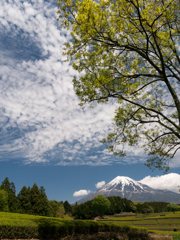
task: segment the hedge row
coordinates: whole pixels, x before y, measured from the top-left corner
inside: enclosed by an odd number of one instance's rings
[[[39,235],[38,227],[30,226],[32,227],[27,226],[23,226],[5,225],[0,225],[0,239],[24,239],[33,238],[37,238],[41,235]]]
[[[3,225],[2,223],[0,226],[0,239],[6,239],[4,238],[15,239],[25,239],[29,238],[48,239],[57,239],[65,236],[79,234],[92,234],[100,232],[114,232],[125,233],[131,238],[131,236],[137,237],[145,240],[148,234],[147,229],[140,228],[127,226],[120,226],[113,224],[109,224],[90,221],[72,221],[68,220],[60,221],[49,221],[45,219],[42,219],[37,226],[16,226],[13,224]]]

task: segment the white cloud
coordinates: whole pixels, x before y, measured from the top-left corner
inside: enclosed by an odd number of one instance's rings
[[[178,186],[180,186],[180,175],[176,173],[170,173],[168,174],[154,177],[148,176],[139,181],[140,182],[149,186],[156,189],[167,189],[174,192],[178,193]]]
[[[75,191],[73,195],[75,197],[77,197],[87,195],[92,191],[89,190],[78,190],[80,191]]]
[[[105,185],[106,182],[104,181],[100,181],[102,182],[99,182],[95,184],[96,188],[100,188]]]

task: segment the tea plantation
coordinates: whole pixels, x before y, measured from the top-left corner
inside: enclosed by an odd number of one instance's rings
[[[118,217],[102,219],[97,221],[91,220],[66,220],[58,218],[37,216],[24,214],[0,212],[0,239],[28,239],[32,238],[37,239],[61,239],[66,236],[74,235],[79,234],[94,234],[100,232],[114,232],[125,233],[131,239],[148,239],[148,233],[154,232],[160,234],[165,234],[172,235],[175,240],[180,239],[180,212],[173,213],[157,214],[137,214],[137,216],[123,217]],[[177,232],[173,231],[176,226]]]
[[[120,226],[125,225],[137,227],[144,227],[149,231],[147,232],[152,232],[164,234],[173,235],[177,235],[178,237],[173,238],[176,239],[180,239],[180,212],[172,213],[166,212],[168,213],[162,213],[142,214],[137,214],[137,216],[123,217],[110,217],[105,219],[99,220],[98,221],[102,222],[115,223]],[[175,227],[177,231],[174,231]]]
[[[131,235],[138,236],[138,238],[143,239],[148,233],[146,229],[128,226],[121,226],[115,223],[106,222],[96,222],[92,220],[67,220],[56,218],[50,217],[46,217],[30,215],[23,214],[11,213],[0,212],[0,239],[26,239],[30,238],[41,239],[60,239],[65,236],[79,234],[92,234],[100,232],[117,232],[126,233],[127,235]]]

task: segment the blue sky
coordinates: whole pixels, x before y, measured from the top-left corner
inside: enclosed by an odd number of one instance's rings
[[[73,202],[82,198],[82,190],[87,193],[97,190],[95,184],[103,181],[107,183],[118,175],[127,176],[139,181],[145,178],[144,182],[148,183],[153,187],[165,188],[165,186],[172,190],[177,192],[177,185],[180,185],[180,153],[170,163],[171,170],[169,175],[162,177],[163,173],[157,170],[152,173],[144,164],[146,158],[141,148],[127,148],[127,157],[119,158],[108,153],[104,145],[99,142],[112,127],[112,119],[114,114],[115,106],[112,102],[106,105],[98,104],[93,110],[87,106],[83,111],[78,105],[79,101],[74,92],[72,82],[73,75],[78,75],[67,62],[62,62],[65,58],[62,54],[62,47],[63,43],[70,40],[69,32],[60,28],[56,18],[57,5],[55,1],[34,0],[30,1],[9,0],[0,2],[0,121],[0,183],[7,177],[14,182],[18,193],[23,186],[32,186],[34,182],[45,187],[48,198],[53,199]],[[74,192],[78,192],[79,197],[73,197]]]

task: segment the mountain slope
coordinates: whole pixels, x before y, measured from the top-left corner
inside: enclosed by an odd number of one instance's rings
[[[132,201],[143,202],[147,202],[156,201],[163,202],[180,203],[180,195],[171,191],[167,190],[162,190],[154,189],[150,187],[147,185],[143,184],[128,177],[120,176],[118,176],[115,178],[107,184],[102,187],[98,190],[85,197],[76,203],[80,204],[93,199],[97,195],[101,194],[107,197],[112,196],[119,196],[123,198],[126,198]]]

